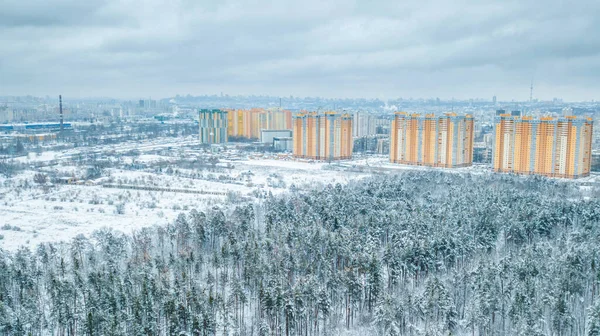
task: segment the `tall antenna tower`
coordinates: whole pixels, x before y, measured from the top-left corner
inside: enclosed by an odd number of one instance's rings
[[[63,123],[63,114],[62,101],[62,97],[63,96],[59,95],[59,106],[60,124],[60,132],[62,133],[64,128]]]
[[[533,100],[533,79],[532,77],[530,88],[530,104]]]

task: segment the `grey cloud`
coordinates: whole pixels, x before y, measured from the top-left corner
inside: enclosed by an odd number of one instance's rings
[[[600,10],[598,1],[580,1],[576,3],[554,0],[543,3],[532,0],[517,1],[431,0],[402,2],[328,1],[185,1],[56,1],[52,3],[31,1],[24,5],[14,0],[0,3],[0,91],[9,94],[53,94],[57,89],[94,97],[99,92],[120,97],[163,96],[178,93],[200,94],[217,92],[296,95],[396,97],[404,95],[474,97],[499,93],[517,99],[525,98],[523,92],[532,76],[541,83],[539,93],[547,98],[561,96],[568,99],[599,98],[590,96],[600,85],[594,80],[600,72],[600,19],[594,14]]]
[[[122,23],[125,17],[124,13],[111,10],[109,2],[104,0],[91,0],[87,1],[67,0],[57,0],[53,1],[33,0],[24,1],[16,0],[4,0],[0,5],[0,27],[10,28],[11,27],[39,27],[48,28],[64,26],[85,26],[96,25],[100,26],[117,25]]]

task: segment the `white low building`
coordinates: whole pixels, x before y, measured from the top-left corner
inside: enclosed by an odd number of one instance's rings
[[[275,138],[293,137],[292,136],[292,131],[290,130],[268,130],[262,129],[260,135],[260,142],[262,143],[266,143],[273,144],[274,137]]]

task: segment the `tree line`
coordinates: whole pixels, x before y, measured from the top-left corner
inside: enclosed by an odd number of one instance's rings
[[[181,214],[171,225],[141,229],[130,236],[104,228],[90,237],[78,236],[67,244],[43,244],[32,250],[24,247],[14,252],[0,251],[0,334],[15,335],[333,335],[342,334],[411,335],[600,335],[600,256],[599,233],[600,205],[596,199],[583,200],[575,185],[536,177],[488,176],[434,172],[409,172],[370,178],[349,183],[267,197],[262,203],[234,204]]]

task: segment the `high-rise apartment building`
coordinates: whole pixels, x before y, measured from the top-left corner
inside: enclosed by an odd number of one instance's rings
[[[4,107],[0,106],[0,123],[12,122],[13,120],[13,110],[5,106]]]
[[[227,132],[228,128],[227,117],[227,112],[218,109],[212,110],[203,109],[199,111],[199,136],[201,144],[207,144],[224,143],[228,141],[228,136]]]
[[[503,113],[498,113],[495,117],[494,129],[495,139],[493,161],[494,171],[522,174],[537,174],[550,177],[573,178],[588,176],[591,168],[591,150],[593,126],[592,118],[578,118],[574,116],[569,116],[557,118],[551,117],[536,118]]]
[[[293,156],[301,158],[309,158],[319,160],[331,160],[350,159],[352,156],[353,143],[352,132],[353,117],[349,114],[340,114],[333,112],[326,112],[322,115],[315,112],[308,113],[300,113],[293,117]]]
[[[388,116],[384,116],[366,113],[364,112],[354,112],[353,115],[353,136],[356,137],[374,136],[378,134],[389,134],[390,121]]]
[[[155,100],[149,99],[143,100],[139,100],[139,107],[142,108],[148,108],[146,109],[153,108],[157,108],[157,101]]]
[[[377,119],[375,115],[370,114],[362,112],[356,112],[353,116],[353,136],[357,137],[372,136],[377,134],[377,126],[376,121]]]
[[[404,112],[396,112],[392,125],[390,137],[390,161],[396,163],[448,168],[470,166],[473,158],[473,129],[474,121],[472,115],[459,116],[454,113],[447,113],[443,116],[411,114]]]
[[[278,109],[261,109],[255,108],[248,110],[227,110],[228,135],[234,137],[240,137],[252,139],[259,139],[261,130],[277,130],[292,129],[292,116],[291,111]]]
[[[226,110],[227,114],[228,132],[228,136],[238,137],[244,135],[244,110],[239,110],[230,109]]]
[[[291,129],[292,121],[292,113],[288,110],[284,110],[280,108],[271,108],[266,110],[266,121],[262,129],[274,130]]]

